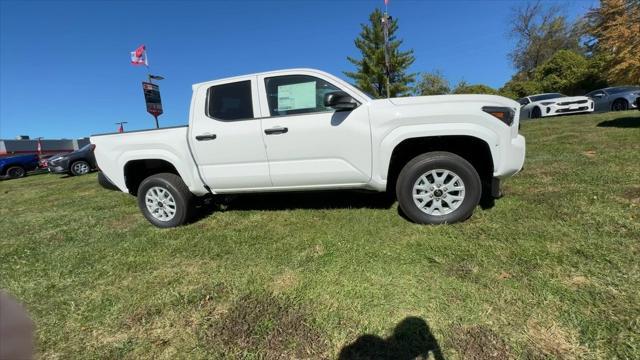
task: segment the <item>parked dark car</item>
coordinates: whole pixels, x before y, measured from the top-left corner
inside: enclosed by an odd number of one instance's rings
[[[611,87],[593,91],[585,95],[594,100],[596,112],[609,111],[623,111],[633,109],[637,107],[635,100],[640,94],[640,87],[636,86],[620,86],[616,87]]]
[[[89,144],[71,153],[56,155],[48,159],[48,168],[51,173],[66,173],[74,176],[78,176],[86,174],[97,168],[97,165],[93,151],[96,146],[92,144]]]
[[[39,159],[38,155],[31,154],[29,155],[12,156],[0,159],[0,176],[11,178],[20,178],[26,176],[27,172],[32,171],[38,169],[39,163]]]

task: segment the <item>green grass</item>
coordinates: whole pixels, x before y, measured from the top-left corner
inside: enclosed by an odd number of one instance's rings
[[[43,174],[0,183],[0,286],[25,303],[37,327],[37,352],[41,358],[334,358],[349,344],[349,351],[404,352],[404,357],[416,356],[439,347],[446,359],[524,358],[640,358],[640,111],[615,114],[573,116],[523,123],[521,132],[527,137],[527,157],[524,171],[504,183],[505,196],[490,209],[480,209],[465,223],[446,226],[417,226],[398,216],[396,205],[386,209],[379,197],[365,194],[286,194],[244,197],[188,226],[163,231],[150,226],[139,213],[133,196],[100,189],[93,174],[75,179]]]

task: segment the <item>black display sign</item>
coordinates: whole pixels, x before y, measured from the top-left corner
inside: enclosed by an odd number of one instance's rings
[[[158,85],[148,82],[142,82],[145,100],[148,113],[152,114],[156,118],[163,113],[163,111],[159,89]]]

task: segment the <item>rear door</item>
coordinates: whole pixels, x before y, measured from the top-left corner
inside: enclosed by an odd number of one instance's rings
[[[259,115],[260,111],[257,98],[256,76],[235,79],[231,82],[208,85],[202,85],[195,90],[192,105],[189,143],[204,181],[215,192],[228,192],[271,187],[267,158]]]
[[[267,150],[271,180],[274,187],[325,187],[346,186],[367,183],[371,176],[371,139],[368,106],[361,106],[351,111],[337,111],[324,106],[324,95],[329,92],[341,90],[331,79],[322,78],[320,74],[310,73],[296,73],[279,75],[259,75],[258,81],[261,97],[263,135]]]

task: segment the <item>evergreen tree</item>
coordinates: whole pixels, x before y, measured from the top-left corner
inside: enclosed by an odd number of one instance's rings
[[[347,58],[357,69],[353,72],[344,72],[345,75],[353,79],[358,88],[378,98],[387,97],[387,84],[385,58],[385,45],[382,21],[383,13],[377,8],[369,16],[370,24],[361,24],[361,34],[354,40],[355,46],[361,51],[362,59]],[[411,85],[415,79],[415,74],[407,74],[407,69],[414,61],[413,50],[401,51],[400,47],[403,41],[396,38],[395,34],[398,28],[398,22],[395,18],[389,22],[389,51],[390,65],[389,88],[391,97],[411,94]]]

